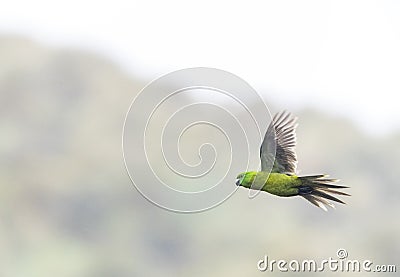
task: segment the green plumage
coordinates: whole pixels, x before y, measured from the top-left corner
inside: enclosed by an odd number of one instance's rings
[[[284,174],[276,173],[270,173],[262,171],[258,172],[253,171],[240,174],[238,178],[244,177],[240,185],[249,189],[252,187],[270,193],[279,196],[283,196],[285,197],[298,195],[298,191],[297,187],[301,184],[297,176],[293,175],[292,176]]]
[[[236,185],[250,189],[254,189],[264,191],[282,197],[301,196],[313,204],[325,210],[326,206],[335,207],[331,201],[339,202],[344,204],[344,202],[330,194],[344,195],[349,196],[349,194],[337,190],[348,187],[332,184],[338,180],[327,178],[327,175],[297,176],[296,172],[297,158],[294,150],[296,143],[295,129],[297,128],[296,119],[292,117],[290,113],[283,112],[274,116],[273,120],[269,126],[260,149],[261,167],[261,171],[251,171],[242,173],[237,176]]]

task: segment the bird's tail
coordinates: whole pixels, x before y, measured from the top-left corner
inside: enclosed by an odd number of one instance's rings
[[[299,191],[299,195],[303,197],[310,202],[315,205],[326,211],[327,211],[326,205],[327,206],[334,208],[334,204],[330,201],[340,202],[339,203],[345,204],[343,201],[331,195],[332,194],[350,196],[349,194],[343,192],[338,190],[339,189],[347,188],[349,187],[332,184],[339,180],[328,178],[328,175],[314,175],[312,176],[302,176],[298,178],[301,180],[301,185],[298,187]]]

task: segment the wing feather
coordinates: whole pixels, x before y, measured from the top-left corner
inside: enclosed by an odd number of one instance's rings
[[[267,130],[262,144],[260,149],[261,167],[262,172],[271,170],[271,172],[294,174],[296,172],[297,158],[295,151],[296,141],[296,136],[297,118],[292,116],[289,112],[284,111],[275,115]]]

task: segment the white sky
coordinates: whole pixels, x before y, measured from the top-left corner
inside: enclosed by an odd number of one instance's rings
[[[379,1],[321,1],[243,1],[239,3],[232,1],[198,1],[194,3],[187,1],[102,1],[55,1],[44,0],[28,1],[14,0],[0,5],[0,33],[22,34],[49,44],[78,46],[97,51],[110,57],[131,72],[146,78],[153,79],[171,71],[187,67],[206,66],[227,70],[243,78],[268,99],[272,99],[284,108],[296,110],[304,106],[315,106],[332,114],[338,114],[351,118],[367,131],[378,135],[400,129],[400,109],[399,105],[400,83],[400,1],[393,0]]]

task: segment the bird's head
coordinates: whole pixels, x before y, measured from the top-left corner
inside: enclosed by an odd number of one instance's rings
[[[247,172],[242,172],[244,173],[240,173],[236,178],[236,185],[239,186],[244,186],[246,182],[247,174]]]
[[[257,172],[255,171],[252,171],[248,172],[241,173],[237,176],[236,181],[236,185],[238,186],[242,186],[248,188],[250,188],[252,185],[256,175],[257,175]]]
[[[236,178],[236,182],[235,182],[237,186],[241,186],[243,183],[244,178],[245,180],[246,174],[247,173],[243,173],[239,174]]]

